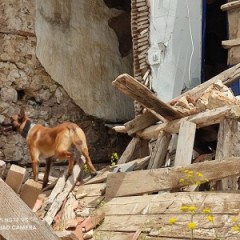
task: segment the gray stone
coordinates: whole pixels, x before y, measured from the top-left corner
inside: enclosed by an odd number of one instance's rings
[[[1,98],[3,101],[8,102],[12,102],[16,103],[18,98],[18,96],[17,91],[13,88],[7,87],[9,88],[3,87],[5,88],[1,88],[0,92]]]

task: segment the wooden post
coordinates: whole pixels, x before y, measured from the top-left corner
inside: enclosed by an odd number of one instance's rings
[[[160,133],[154,149],[152,154],[150,160],[148,167],[148,169],[155,169],[161,167],[162,164],[164,163],[168,149],[168,146],[170,142],[172,135],[164,131],[161,131]]]
[[[233,157],[237,155],[237,151],[236,151],[238,146],[237,142],[238,140],[237,135],[238,137],[238,121],[234,119],[228,119],[226,118],[220,122],[220,124],[218,136],[218,140],[215,159],[220,161],[229,157]],[[221,181],[222,182],[217,184],[217,188],[223,190],[237,190],[237,177],[229,177],[229,178],[221,180]]]
[[[174,166],[185,166],[191,164],[192,158],[193,147],[195,138],[196,128],[196,124],[188,121],[183,121],[180,126],[178,141],[177,145],[175,161],[174,162]]]

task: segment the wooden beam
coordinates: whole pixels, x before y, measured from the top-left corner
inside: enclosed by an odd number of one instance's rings
[[[238,39],[234,39],[222,41],[222,45],[224,49],[229,49],[233,47],[240,46],[240,38],[236,38]]]
[[[145,128],[150,126],[150,125],[154,124],[160,120],[154,115],[151,112],[147,111],[140,115],[136,116],[134,119],[124,124],[124,125],[126,128],[127,133],[131,136],[137,132]]]
[[[172,135],[164,131],[161,131],[158,137],[153,153],[152,153],[148,167],[148,169],[156,169],[162,166],[162,164],[164,164],[166,157],[168,149],[168,148]]]
[[[238,145],[239,147],[238,140],[239,132],[238,128],[238,124],[237,120],[233,119],[223,119],[220,123],[220,125],[218,133],[218,139],[216,153],[215,159],[220,161],[229,157],[234,157],[238,155],[237,151]],[[219,182],[217,188],[218,186],[218,190],[226,190],[224,191],[231,190],[238,190],[237,177],[230,177],[225,179],[224,179]]]
[[[184,168],[180,167],[165,168],[150,170],[145,170],[126,173],[122,173],[110,174],[107,178],[106,197],[107,199],[120,196],[126,196],[142,194],[147,193],[157,192],[163,190],[167,190],[175,188],[190,185],[192,184],[187,181],[182,182],[184,183],[179,183],[179,180],[184,177],[183,169],[187,169],[192,171],[195,173],[200,172],[204,175],[204,179],[206,178],[210,181],[215,180],[219,180],[231,176],[236,176],[240,175],[240,158],[233,158],[218,162],[217,160],[206,162],[193,164],[189,165]],[[199,181],[202,179],[198,179]]]
[[[174,164],[174,166],[187,166],[187,165],[191,164],[192,160],[193,147],[195,138],[196,128],[196,124],[189,121],[183,121],[180,126],[178,141],[177,146],[175,159]]]
[[[139,137],[134,137],[130,142],[125,150],[118,161],[118,164],[126,163],[130,161],[130,160],[134,160],[132,158],[135,150],[140,141],[141,141]]]
[[[221,8],[222,11],[227,11],[235,9],[240,7],[240,1],[232,1],[234,2],[230,2],[222,5]]]
[[[138,81],[134,79],[134,78],[127,74],[123,74],[116,78],[117,79],[113,81],[113,85],[116,87],[125,94],[138,102],[145,107],[150,109],[161,115],[163,117],[168,120],[172,120],[174,119],[181,118],[183,115],[175,110],[174,108],[162,101],[155,95],[145,86]]]
[[[178,133],[180,125],[182,121],[189,121],[193,123],[195,123],[197,128],[205,127],[211,125],[219,123],[224,117],[229,118],[238,119],[240,116],[240,107],[236,105],[229,105],[231,106],[226,106],[203,112],[180,119],[174,120],[169,122],[151,126],[137,133],[141,138],[146,139],[157,139],[159,132],[163,130],[170,133]]]
[[[114,198],[107,202],[103,206],[106,216],[117,216],[124,215],[147,214],[151,215],[156,214],[156,215],[163,214],[175,214],[180,213],[182,205],[186,205],[190,206],[192,205],[196,206],[198,212],[202,214],[202,210],[207,207],[206,206],[210,209],[212,214],[228,214],[232,215],[238,213],[238,209],[240,208],[240,194],[238,193],[207,192],[183,192],[169,193],[165,192],[164,194],[133,196]],[[146,209],[145,212],[141,210]]]
[[[37,217],[31,210],[19,197],[9,186],[0,179],[0,214],[1,222],[0,235],[7,239],[24,239],[29,240],[33,239],[38,240],[46,239],[51,240],[59,240],[59,238],[52,232],[51,228]]]

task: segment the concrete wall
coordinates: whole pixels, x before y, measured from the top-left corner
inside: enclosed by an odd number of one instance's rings
[[[92,1],[86,0],[37,0],[36,19],[37,49],[37,55],[40,61],[46,70],[54,80],[61,84],[76,104],[80,106],[86,113],[112,122],[127,121],[133,117],[133,104],[131,100],[123,95],[111,85],[112,81],[120,74],[126,72],[132,74],[132,55],[122,58],[118,49],[118,41],[115,33],[108,25],[108,20],[113,17],[118,15],[123,12],[115,9],[110,9],[105,5],[103,0]]]
[[[167,101],[180,94],[183,88],[190,88],[201,83],[201,50],[202,40],[201,36],[202,26],[202,0],[149,0],[151,14],[150,21],[150,41],[151,45],[149,51],[148,57],[152,72],[152,87],[157,94],[162,100]]]

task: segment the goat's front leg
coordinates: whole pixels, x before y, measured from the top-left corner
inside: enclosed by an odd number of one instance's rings
[[[36,148],[32,148],[31,150],[30,148],[30,153],[32,161],[32,165],[33,177],[34,181],[36,181],[37,183],[38,179],[38,175],[39,161],[39,157],[40,153],[39,152]]]

